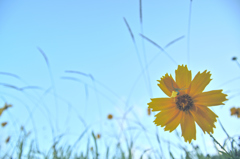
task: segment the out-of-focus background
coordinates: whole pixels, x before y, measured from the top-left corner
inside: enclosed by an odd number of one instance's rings
[[[189,143],[184,143],[184,138],[177,138],[176,131],[181,135],[180,126],[172,133],[166,132],[160,127],[156,128],[153,122],[155,114],[147,115],[147,103],[153,98],[166,96],[157,85],[157,80],[167,73],[174,75],[175,70],[179,64],[187,64],[193,75],[200,71],[209,70],[212,75],[212,80],[205,90],[223,89],[223,92],[228,94],[228,100],[224,106],[212,107],[224,127],[231,136],[238,135],[240,130],[238,119],[230,115],[230,107],[239,106],[240,86],[240,69],[236,62],[231,60],[233,56],[240,57],[240,51],[240,2],[236,0],[212,0],[192,1],[188,0],[134,1],[109,1],[85,1],[77,0],[65,1],[61,0],[56,1],[2,0],[0,4],[0,53],[1,57],[0,68],[0,103],[3,107],[5,102],[14,105],[1,115],[0,122],[8,121],[8,126],[1,129],[0,141],[2,150],[9,150],[18,138],[21,126],[31,132],[31,136],[35,143],[45,151],[49,149],[55,139],[62,135],[61,143],[73,144],[83,132],[84,135],[77,147],[85,150],[87,141],[92,132],[102,134],[98,144],[103,146],[126,141],[126,136],[134,140],[136,154],[148,149],[159,151],[156,133],[158,133],[161,141],[162,153],[167,156],[168,145],[177,154],[183,154],[178,146],[189,147]],[[212,139],[197,126],[197,140],[191,143],[199,146],[203,152],[212,154],[216,152],[212,145]],[[221,143],[227,136],[217,121],[214,135]],[[141,36],[142,34],[164,48],[166,52],[162,51],[153,44]],[[11,140],[8,145],[3,142],[10,134]],[[108,114],[113,114],[113,120],[108,120]],[[177,39],[174,44],[167,45]]]

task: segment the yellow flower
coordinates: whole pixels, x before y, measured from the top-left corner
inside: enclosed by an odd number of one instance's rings
[[[101,137],[100,133],[99,135],[98,133],[96,137],[98,138],[96,139],[98,139],[102,138]]]
[[[234,107],[230,109],[231,113],[231,115],[236,115],[239,119],[240,117],[240,108],[236,108]]]
[[[10,139],[10,137],[9,135],[5,141],[6,144],[9,143]]]
[[[7,122],[2,122],[1,125],[3,127],[5,127],[7,124]]]
[[[216,119],[218,116],[208,108],[209,106],[224,105],[223,102],[227,100],[226,97],[227,95],[222,93],[222,90],[216,90],[205,92],[203,92],[206,86],[210,83],[211,79],[210,78],[211,74],[206,69],[203,73],[198,72],[192,81],[191,71],[188,70],[187,66],[179,65],[177,70],[175,72],[175,80],[167,74],[160,79],[162,80],[158,80],[159,84],[158,85],[160,88],[169,98],[153,98],[149,104],[148,102],[149,107],[147,108],[152,108],[152,111],[161,111],[155,115],[156,119],[155,118],[154,123],[158,126],[165,127],[164,130],[171,132],[177,128],[179,124],[181,125],[182,135],[184,137],[185,141],[191,143],[192,139],[196,140],[196,132],[195,121],[203,131],[209,133],[213,133],[214,124],[217,120]]]

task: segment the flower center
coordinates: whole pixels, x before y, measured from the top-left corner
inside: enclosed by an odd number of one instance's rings
[[[186,111],[187,111],[194,106],[194,104],[192,98],[187,94],[183,94],[185,95],[178,96],[176,102],[176,104],[179,110]]]

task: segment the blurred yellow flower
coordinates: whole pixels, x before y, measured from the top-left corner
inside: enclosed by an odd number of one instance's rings
[[[110,120],[114,117],[113,116],[112,114],[109,114],[107,118]]]
[[[10,140],[10,137],[9,135],[5,141],[6,145]]]
[[[236,108],[234,107],[230,109],[232,117],[234,115],[236,115],[239,119],[240,117],[240,108]]]
[[[154,123],[158,126],[165,127],[164,130],[171,132],[177,128],[179,124],[181,125],[182,135],[185,141],[191,143],[192,139],[196,140],[196,130],[195,121],[203,131],[209,133],[213,133],[214,124],[217,120],[216,119],[218,116],[208,108],[209,106],[224,105],[223,102],[227,100],[226,97],[227,95],[222,93],[222,90],[216,90],[205,92],[203,92],[206,86],[210,83],[211,79],[210,78],[211,74],[206,69],[203,73],[198,72],[192,81],[192,76],[191,71],[188,70],[187,66],[179,65],[177,70],[175,72],[175,81],[171,75],[166,74],[159,81],[158,79],[159,84],[158,85],[160,88],[169,98],[153,98],[148,104],[152,111],[161,111],[155,115],[156,119],[155,118]]]
[[[1,125],[3,127],[7,125],[7,122],[2,122]]]
[[[101,137],[100,133],[99,135],[98,133],[96,137],[98,138],[96,139],[98,139],[102,138]]]

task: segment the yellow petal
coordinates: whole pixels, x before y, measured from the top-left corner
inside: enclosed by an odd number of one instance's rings
[[[185,93],[186,93],[187,89],[189,86],[191,82],[192,77],[191,72],[192,71],[189,71],[186,65],[184,67],[183,65],[181,66],[179,65],[177,70],[175,72],[175,76],[176,82],[179,88]]]
[[[150,103],[147,104],[149,105],[148,108],[152,108],[152,111],[159,111],[169,109],[173,107],[175,107],[176,104],[175,104],[173,99],[171,98],[152,98]]]
[[[197,109],[193,110],[190,110],[194,118],[194,119],[199,126],[203,131],[205,134],[205,132],[209,133],[213,133],[213,128],[215,128],[214,122],[215,123],[217,120],[216,119],[218,116],[207,107],[205,106],[197,106]]]
[[[170,130],[169,131],[171,132],[177,128],[177,127],[180,123],[183,115],[183,111],[179,111],[178,114],[175,115],[172,120],[171,120],[166,123],[166,127],[163,129],[166,131]]]
[[[211,75],[209,71],[208,73],[206,69],[205,71],[201,73],[199,71],[192,81],[189,87],[188,92],[189,90],[188,94],[193,97],[198,94],[201,93],[210,82],[211,81],[210,77]]]
[[[240,114],[239,112],[240,108],[237,108],[237,109],[234,107],[230,109],[231,113],[231,115],[236,115]]]
[[[163,92],[168,96],[171,97],[172,91],[176,91],[174,90],[179,88],[176,83],[173,79],[171,75],[169,76],[168,74],[164,74],[166,75],[162,77],[161,80],[156,80],[160,83],[158,85]]]
[[[234,107],[230,109],[231,113],[231,115],[234,115],[235,114],[237,109]]]
[[[196,140],[196,128],[195,124],[194,119],[190,112],[184,112],[181,122],[182,137],[183,136],[184,138],[186,143],[188,141],[190,144],[192,139]]]
[[[161,127],[165,126],[168,122],[170,122],[175,119],[177,115],[179,112],[179,110],[175,107],[173,107],[173,108],[159,112],[156,116],[155,114],[156,120],[155,118],[154,123],[158,126],[160,125]]]
[[[196,105],[213,106],[220,105],[224,105],[224,103],[223,102],[227,100],[226,97],[227,95],[222,93],[222,90],[215,90],[211,91],[205,92],[199,94],[194,97],[194,102]]]

